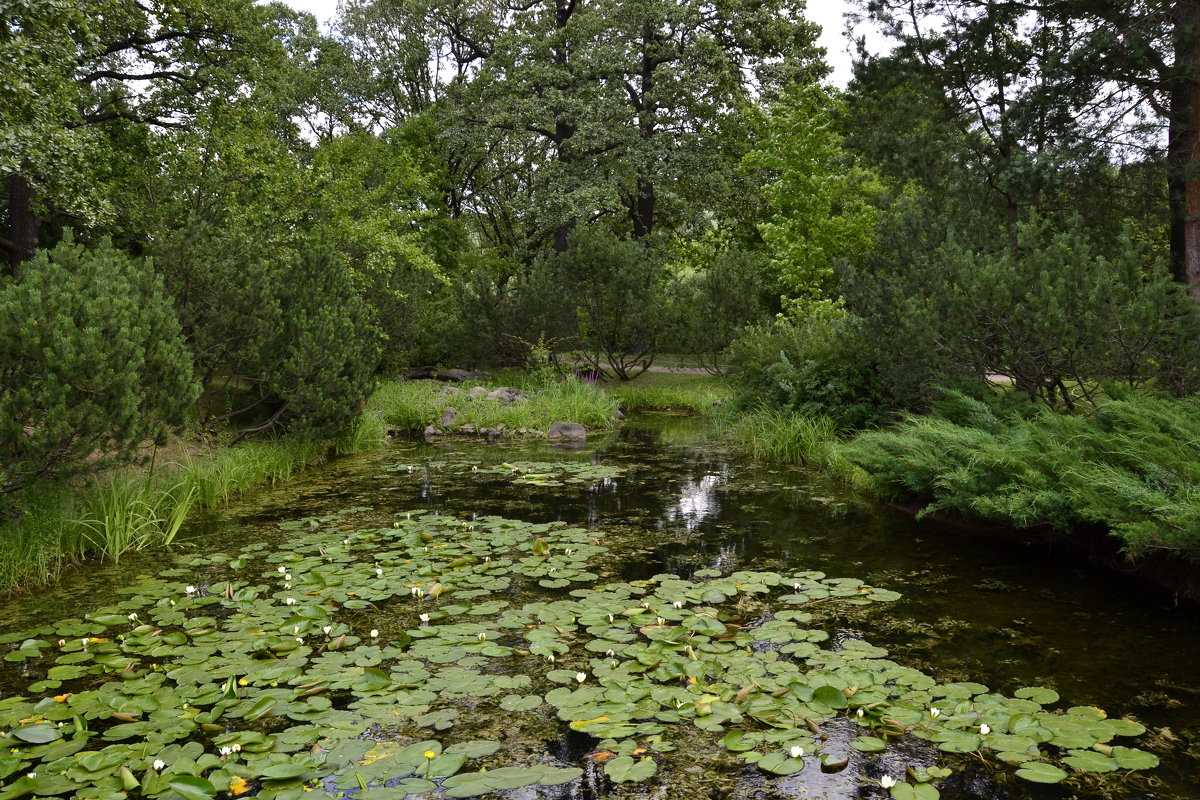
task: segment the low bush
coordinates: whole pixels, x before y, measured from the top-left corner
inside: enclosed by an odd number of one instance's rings
[[[1030,418],[998,416],[991,405],[962,398],[953,405],[954,420],[946,409],[933,416],[911,416],[892,428],[864,433],[841,449],[847,458],[874,477],[882,489],[925,501],[924,514],[941,510],[1022,527],[1046,525],[1065,530],[1081,524],[1104,525],[1122,539],[1127,553],[1135,558],[1156,551],[1172,551],[1192,561],[1200,561],[1200,459],[1196,458],[1195,443],[1200,440],[1200,398],[1143,397],[1119,392],[1086,414],[1062,415],[1046,411]]]
[[[828,417],[841,429],[859,429],[882,421],[891,409],[892,403],[886,386],[878,378],[878,370],[867,352],[859,320],[836,305],[816,303],[790,317],[750,329],[731,346],[731,360],[737,370],[734,377],[741,404],[751,408],[761,405],[788,410],[811,418]]]
[[[19,268],[13,278],[0,277],[0,493],[12,492],[43,478],[64,478],[74,473],[128,460],[142,440],[162,437],[169,426],[181,424],[198,391],[178,321],[153,270],[145,262],[131,258],[103,239],[94,249],[76,245],[69,236],[54,249],[39,251],[36,257]]]

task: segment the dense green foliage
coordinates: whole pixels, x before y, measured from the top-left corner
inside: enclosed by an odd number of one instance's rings
[[[980,383],[992,375],[1008,376],[1017,391],[1046,406],[1071,410],[1080,400],[1095,401],[1100,381],[1116,381],[1133,388],[1155,380],[1162,386],[1191,390],[1196,386],[1196,320],[1190,301],[1148,249],[1122,234],[1106,249],[1077,224],[1055,231],[1042,221],[1017,225],[1015,245],[987,248],[987,241],[964,242],[952,234],[930,252],[916,253],[920,239],[893,237],[855,276],[849,304],[862,316],[884,376],[902,397],[967,375]]]
[[[834,418],[841,429],[860,428],[881,421],[892,406],[890,388],[880,377],[880,370],[870,355],[869,339],[860,321],[841,307],[827,303],[806,305],[804,313],[782,317],[771,324],[750,329],[732,345],[731,358],[736,369],[742,404],[750,406],[759,403],[792,410],[803,416]]]
[[[68,239],[23,265],[14,278],[0,280],[0,491],[11,492],[36,479],[57,476],[127,458],[142,440],[160,438],[169,425],[180,425],[196,390],[191,364],[174,312],[150,266],[119,251],[105,239],[93,251]]]
[[[1114,405],[1107,389],[1190,398],[1200,386],[1195,289],[1200,283],[1200,221],[1195,160],[1200,131],[1188,109],[1200,102],[1200,79],[1193,73],[1200,17],[1117,0],[1083,4],[860,1],[860,11],[895,47],[858,56],[850,86],[834,89],[802,2],[710,5],[691,0],[463,6],[443,0],[350,0],[327,32],[309,15],[246,0],[171,0],[155,5],[19,0],[0,23],[0,54],[21,77],[0,87],[0,250],[4,251],[1,467],[5,489],[130,453],[131,446],[188,417],[213,432],[231,424],[238,438],[263,434],[345,451],[382,438],[387,423],[414,430],[439,420],[445,397],[391,384],[377,398],[384,411],[364,416],[373,387],[411,367],[524,367],[540,373],[530,401],[496,410],[465,402],[458,423],[542,429],[552,420],[610,425],[616,401],[563,378],[579,368],[624,382],[650,367],[661,350],[692,353],[712,373],[731,369],[737,406],[756,413],[733,431],[769,457],[816,462],[830,426],[845,435],[930,410],[946,388],[995,393],[1033,408],[1089,419]],[[711,400],[633,387],[612,392],[628,406],[710,408]],[[80,300],[85,310],[29,326],[21,310],[52,305]],[[74,396],[85,359],[104,388]],[[72,253],[53,281],[27,277]],[[80,242],[55,251],[69,220]]]
[[[992,405],[958,395],[931,416],[914,416],[889,429],[863,433],[845,447],[844,454],[891,491],[924,499],[926,513],[943,510],[1024,527],[1047,525],[1066,531],[1081,523],[1109,526],[1132,556],[1167,550],[1194,560],[1200,559],[1200,467],[1192,447],[1200,434],[1200,406],[1194,398],[1183,400],[1129,396],[1102,402],[1087,415],[1063,415],[1045,411],[1027,419],[997,412]]]

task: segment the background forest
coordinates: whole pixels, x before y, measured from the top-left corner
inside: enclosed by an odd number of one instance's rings
[[[715,372],[731,369],[740,409],[807,420],[830,434],[795,459],[868,470],[879,484],[947,508],[1025,523],[1126,525],[1127,546],[1190,551],[1195,458],[1184,450],[1132,458],[1135,444],[1154,454],[1200,430],[1196,306],[1200,290],[1200,1],[1006,2],[860,1],[858,10],[894,47],[879,56],[860,50],[849,87],[835,90],[801,0],[346,0],[331,31],[286,6],[237,0],[9,0],[0,21],[0,209],[0,489],[9,494],[123,454],[171,426],[232,424],[238,438],[271,433],[318,441],[351,428],[381,378],[422,366],[585,365],[617,380],[633,378],[663,352],[692,354]],[[833,455],[824,442],[869,429]],[[1066,481],[1062,464],[1095,463]]]

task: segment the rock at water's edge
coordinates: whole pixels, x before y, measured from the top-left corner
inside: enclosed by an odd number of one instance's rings
[[[550,439],[584,440],[586,437],[586,429],[582,424],[571,422],[554,422],[550,427],[546,437]]]

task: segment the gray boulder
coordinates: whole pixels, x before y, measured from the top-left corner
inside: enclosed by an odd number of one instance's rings
[[[547,438],[553,440],[571,440],[580,441],[586,439],[586,429],[582,424],[571,422],[553,422],[547,434]]]
[[[479,380],[482,376],[480,373],[456,368],[438,371],[433,373],[434,378],[445,381],[463,382],[471,380]]]
[[[441,431],[433,425],[428,425],[424,430],[424,435],[427,437],[431,437],[440,435]]]
[[[523,392],[512,387],[499,387],[487,393],[486,400],[497,401],[506,405],[526,396]]]
[[[475,386],[468,390],[468,394],[472,399],[476,399],[487,394],[487,388],[480,386]]]
[[[448,406],[444,408],[441,418],[441,424],[443,427],[447,427],[452,423],[456,416],[457,412],[456,408],[452,406]]]

